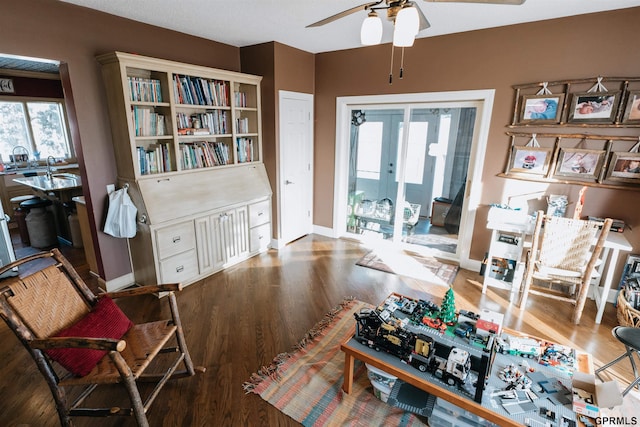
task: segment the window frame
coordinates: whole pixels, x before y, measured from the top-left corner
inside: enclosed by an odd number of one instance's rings
[[[33,131],[27,103],[35,103],[39,102],[52,103],[58,103],[60,106],[64,128],[69,149],[69,157],[64,158],[63,160],[70,163],[76,163],[77,159],[71,136],[71,132],[68,120],[65,99],[63,98],[42,97],[12,96],[0,95],[0,102],[6,102],[21,103],[23,106],[23,110],[26,118],[27,134],[29,144],[28,148],[32,155],[36,151],[36,142],[33,135]],[[44,160],[40,158],[39,162],[44,162]],[[9,158],[7,157],[6,163]]]

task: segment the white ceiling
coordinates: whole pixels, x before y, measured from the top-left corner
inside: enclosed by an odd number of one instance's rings
[[[317,28],[304,28],[308,25],[347,9],[366,3],[365,0],[60,0],[138,21],[239,47],[274,41],[312,53],[316,53],[360,47],[359,30],[366,13],[362,11]],[[640,0],[528,0],[520,6],[461,3],[437,3],[420,0],[415,0],[432,26],[418,34],[419,38],[556,18],[595,12],[640,6]],[[392,33],[391,23],[386,23],[382,42],[390,42]]]

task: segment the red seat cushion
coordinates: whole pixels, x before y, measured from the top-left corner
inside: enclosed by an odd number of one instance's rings
[[[70,337],[103,338],[119,339],[134,325],[110,297],[102,297],[90,313],[72,326],[58,333],[55,337]],[[76,376],[85,376],[95,367],[102,357],[106,355],[107,351],[77,348],[64,348],[62,349],[49,349],[45,351],[50,357]]]

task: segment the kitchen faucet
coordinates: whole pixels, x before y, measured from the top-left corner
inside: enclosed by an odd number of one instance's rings
[[[47,179],[52,180],[52,172],[58,169],[54,168],[56,167],[52,167],[51,160],[55,165],[55,157],[54,157],[50,155],[50,156],[47,157],[46,162],[47,169],[46,174]]]
[[[28,157],[29,151],[25,147],[18,145],[13,147],[12,151],[13,161],[13,167],[17,169],[18,167],[18,162],[16,152],[18,151],[22,151],[27,154],[27,160],[28,162]]]

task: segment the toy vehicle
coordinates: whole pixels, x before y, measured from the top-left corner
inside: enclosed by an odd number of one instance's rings
[[[440,319],[436,319],[426,316],[421,320],[423,324],[432,328],[441,331],[439,332],[443,332],[445,331],[447,326]]]
[[[478,321],[476,320],[480,319],[480,315],[470,311],[462,309],[463,310],[459,310],[459,316],[461,316],[465,318],[467,318],[473,321]]]
[[[464,321],[464,322],[459,323],[457,327],[455,328],[454,333],[456,335],[463,338],[469,338],[474,329],[474,325],[468,321]]]
[[[429,369],[436,377],[441,379],[450,385],[463,384],[466,380],[469,374],[470,368],[470,357],[467,351],[456,347],[452,347],[447,358],[446,359],[436,356],[431,359]]]
[[[519,355],[523,357],[536,358],[540,356],[541,350],[541,346],[539,342],[531,338],[523,337],[516,337],[507,335],[506,338],[500,337],[496,338],[497,349],[500,353],[504,354]]]
[[[423,334],[416,334],[400,326],[395,326],[383,320],[376,310],[363,309],[358,313],[353,313],[357,322],[355,340],[378,351],[383,350],[396,356],[423,372],[430,372],[450,385],[462,384],[468,377],[471,364],[471,357],[467,351],[459,348],[440,345],[438,353],[433,339]],[[441,321],[436,319],[442,327],[446,328]]]

